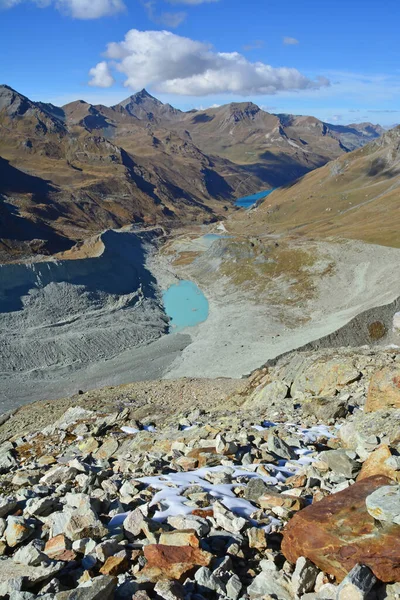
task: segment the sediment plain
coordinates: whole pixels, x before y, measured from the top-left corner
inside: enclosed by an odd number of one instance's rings
[[[0,294],[3,310],[0,316],[0,413],[38,399],[47,400],[103,386],[155,379],[184,377],[211,378],[225,377],[240,378],[276,356],[330,334],[349,323],[352,328],[348,341],[343,331],[336,345],[353,344],[355,330],[350,321],[358,314],[374,307],[390,305],[399,297],[400,250],[352,241],[330,241],[307,243],[291,242],[282,254],[273,255],[275,263],[283,265],[273,276],[255,281],[237,281],[235,273],[227,275],[224,269],[232,260],[232,250],[254,244],[247,239],[231,239],[228,232],[211,240],[204,237],[211,229],[181,230],[169,238],[162,229],[136,231],[127,228],[117,231],[111,230],[71,251],[50,260],[0,266]],[[188,279],[196,282],[209,301],[210,310],[207,321],[176,334],[168,334],[168,319],[163,309],[162,292],[179,279]],[[378,309],[368,317],[371,322],[383,319],[385,331],[380,342],[386,344],[399,342],[398,335],[391,332],[393,316],[397,309],[394,303],[389,309]],[[312,250],[313,263],[298,266],[301,278],[293,275],[293,268],[283,264],[284,257],[294,260]],[[370,343],[367,330],[359,335],[358,343]],[[259,240],[262,248],[272,240]],[[190,261],[183,260],[189,253],[193,255]],[[244,267],[238,260],[238,270]]]

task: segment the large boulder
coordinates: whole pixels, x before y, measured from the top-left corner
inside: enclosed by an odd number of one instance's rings
[[[291,387],[291,393],[293,398],[299,397],[301,398],[309,395],[322,397],[327,396],[333,396],[342,388],[346,385],[358,380],[361,376],[359,369],[355,367],[353,359],[344,357],[342,358],[335,358],[328,360],[321,359],[314,362],[296,376]]]
[[[400,408],[400,367],[395,365],[388,366],[374,373],[370,380],[367,398],[365,406],[365,412],[373,412],[380,409],[385,409]]]
[[[400,441],[400,409],[393,409],[391,410],[381,410],[371,413],[365,413],[359,410],[351,420],[347,420],[340,428],[338,432],[342,447],[356,451],[363,460],[367,459],[368,454],[374,450],[384,436],[389,440],[390,445],[397,445]]]
[[[288,386],[283,381],[275,380],[267,384],[258,386],[244,406],[255,409],[261,408],[260,409],[268,407],[285,399],[288,392]]]
[[[379,488],[393,484],[391,480],[383,476],[373,476],[358,482],[342,491],[327,497],[297,513],[289,522],[284,532],[282,550],[285,556],[290,562],[295,563],[299,557],[304,556],[310,560],[323,571],[336,577],[339,582],[347,575],[356,564],[363,564],[368,566],[377,578],[384,582],[393,582],[400,581],[400,525],[389,523],[377,523],[367,510],[366,498]]]

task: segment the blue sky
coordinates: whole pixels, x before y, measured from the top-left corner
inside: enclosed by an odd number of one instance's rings
[[[114,104],[143,87],[161,99],[185,110],[236,101],[250,100],[269,111],[314,115],[327,121],[340,123],[370,121],[388,125],[400,122],[400,69],[398,31],[400,8],[398,0],[387,0],[383,3],[370,0],[246,0],[121,0],[0,0],[0,80],[36,100],[49,101],[59,105],[80,98],[95,103]]]

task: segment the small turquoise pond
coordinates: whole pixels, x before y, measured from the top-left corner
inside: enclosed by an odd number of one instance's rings
[[[227,239],[231,236],[225,235],[210,233],[209,233],[202,236],[202,240],[204,244],[208,247],[215,241],[223,239]]]
[[[207,299],[195,283],[187,280],[183,280],[176,284],[172,285],[169,289],[164,292],[163,297],[165,311],[170,319],[171,332],[176,332],[186,327],[194,326],[206,320],[208,316],[209,308],[209,304]]]
[[[249,208],[257,202],[257,200],[258,200],[267,196],[275,190],[277,188],[272,188],[274,189],[266,190],[262,191],[255,194],[243,197],[240,198],[235,201],[235,205],[240,207]]]

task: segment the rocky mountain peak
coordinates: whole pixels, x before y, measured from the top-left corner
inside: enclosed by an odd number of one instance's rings
[[[12,116],[19,114],[20,115],[24,114],[33,104],[28,98],[14,90],[14,89],[6,85],[0,85],[0,111],[6,109],[9,115]]]
[[[244,102],[242,103],[232,103],[228,105],[228,107],[233,116],[237,117],[239,119],[250,118],[254,116],[262,110],[255,104],[251,102]]]
[[[127,109],[130,107],[137,105],[144,105],[148,106],[150,105],[163,106],[162,102],[148,93],[146,89],[142,89],[142,90],[130,96],[126,99],[121,102],[117,105]]]

